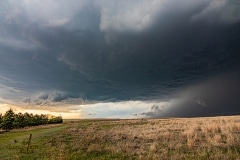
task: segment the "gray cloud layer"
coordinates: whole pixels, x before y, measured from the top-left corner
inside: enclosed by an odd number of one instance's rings
[[[238,64],[240,60],[239,54],[240,50],[239,44],[240,40],[240,6],[238,1],[230,0],[185,0],[181,1],[173,0],[157,0],[147,1],[143,0],[123,1],[84,1],[50,1],[45,2],[39,1],[17,1],[7,0],[0,2],[0,86],[1,90],[0,95],[2,100],[30,101],[35,104],[48,104],[52,102],[64,102],[75,99],[87,99],[91,101],[152,100],[169,100],[183,88],[206,79],[211,76],[234,69],[239,72]],[[204,106],[205,102],[197,97],[193,103]],[[239,89],[239,85],[235,83],[235,87]],[[40,95],[47,95],[43,99]],[[229,94],[236,94],[229,91]]]
[[[176,93],[172,97],[167,106],[152,107],[151,111],[142,113],[143,116],[156,118],[161,117],[183,117],[204,116],[227,115],[240,114],[239,104],[240,102],[240,88],[239,84],[240,78],[240,74],[235,70],[228,73],[218,75],[210,78],[201,82],[193,84],[182,89]]]

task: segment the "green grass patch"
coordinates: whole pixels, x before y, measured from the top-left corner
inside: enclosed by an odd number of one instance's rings
[[[14,130],[15,131],[6,132],[2,134],[0,134],[0,154],[1,160],[8,159],[15,159],[22,158],[26,159],[35,158],[33,157],[38,158],[38,157],[33,155],[41,149],[42,148],[46,148],[45,144],[41,143],[46,138],[50,137],[55,134],[57,134],[61,131],[67,128],[69,126],[63,124],[57,125],[56,125],[52,128],[33,128],[29,130],[24,130],[20,131]],[[30,134],[32,134],[32,138],[29,147],[28,151],[27,152],[29,138]]]

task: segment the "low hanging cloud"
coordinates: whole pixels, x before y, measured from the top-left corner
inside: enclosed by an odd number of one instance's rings
[[[193,99],[197,102],[196,103],[202,106],[207,106],[207,104],[203,101],[200,99],[195,98]]]
[[[40,93],[36,95],[31,97],[32,98],[27,98],[22,101],[26,104],[25,108],[32,107],[30,108],[38,106],[43,107],[51,107],[62,106],[60,107],[66,106],[86,104],[87,103],[87,99],[79,98],[80,97],[69,96],[68,94],[61,92],[56,92],[50,91],[48,92]]]
[[[167,106],[159,106],[156,104],[155,104],[151,107],[151,111],[145,112],[143,112],[139,114],[140,116],[146,118],[144,117],[149,118],[157,118],[161,117],[162,112],[163,114],[163,109]]]
[[[231,115],[240,113],[239,104],[240,93],[239,76],[240,78],[239,72],[231,71],[232,72],[222,74],[196,84],[187,87],[181,91],[171,96],[174,97],[168,103],[168,107],[164,107],[161,111],[155,107],[150,111],[143,114],[145,116],[154,118],[158,117],[182,117],[205,116],[212,116]]]

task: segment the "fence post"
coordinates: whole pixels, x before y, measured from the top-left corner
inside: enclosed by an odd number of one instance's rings
[[[28,152],[30,144],[32,136],[32,134],[30,134],[28,143],[27,150]]]

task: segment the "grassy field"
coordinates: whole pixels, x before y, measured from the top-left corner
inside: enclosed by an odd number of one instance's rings
[[[117,120],[88,120],[66,121],[62,124],[48,126],[42,126],[18,130],[14,130],[0,134],[0,160],[26,159],[33,160],[35,159],[44,160],[65,160],[110,159],[137,159],[148,160],[155,159],[160,160],[169,159],[173,160],[184,159],[190,159],[229,160],[240,160],[240,116],[230,116],[228,117],[190,118],[184,119],[171,119]],[[28,140],[31,133],[32,137],[29,148],[27,152]]]

